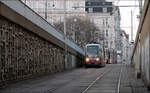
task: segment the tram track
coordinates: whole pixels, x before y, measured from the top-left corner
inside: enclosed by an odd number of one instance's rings
[[[121,73],[121,65],[116,64],[112,64],[108,65],[104,68],[98,68],[100,69],[95,68],[83,69],[79,69],[65,73],[63,73],[48,77],[44,78],[42,78],[39,80],[28,80],[32,83],[27,84],[26,82],[15,84],[7,88],[0,90],[1,93],[9,93],[7,92],[14,93],[38,93],[36,92],[45,93],[117,93],[117,90],[120,86],[117,85],[119,81],[119,77],[121,82],[120,74],[123,75],[122,72],[124,72],[124,68]],[[123,77],[122,75],[121,77]]]
[[[88,87],[84,89],[81,93],[86,93],[95,83],[99,80],[107,73],[111,71],[111,69],[110,69],[106,71],[100,75],[93,81],[90,83]]]
[[[81,93],[87,93],[85,92],[89,91],[89,89],[93,87],[97,81],[102,79],[105,75],[112,71],[112,69],[110,69],[106,71],[100,75],[88,85],[88,87],[84,89]],[[122,64],[120,68],[119,76],[117,84],[116,92],[114,93],[119,93],[120,91],[121,80],[122,68]]]
[[[117,89],[117,93],[121,92],[120,91],[121,78],[122,70],[122,64],[121,66],[120,70],[121,68],[119,77],[118,82]]]

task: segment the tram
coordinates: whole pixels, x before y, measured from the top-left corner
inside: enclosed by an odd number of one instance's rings
[[[103,48],[101,48],[100,44],[87,44],[85,48],[86,53],[84,65],[86,66],[84,67],[96,66],[100,67],[104,67],[106,64],[104,56],[104,52]]]

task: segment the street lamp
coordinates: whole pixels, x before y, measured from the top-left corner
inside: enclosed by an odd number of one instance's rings
[[[75,30],[75,25],[73,25],[73,36],[72,37],[75,42],[75,34],[76,30],[75,32],[76,28]],[[72,20],[75,22],[77,22],[77,19],[75,18]]]
[[[65,46],[64,45],[65,49],[65,54],[64,52],[65,56],[65,67],[66,69],[68,65],[67,58],[67,47],[66,34],[66,0],[64,0],[64,34]]]

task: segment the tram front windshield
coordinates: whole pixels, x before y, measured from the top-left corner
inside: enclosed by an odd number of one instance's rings
[[[87,56],[91,57],[95,57],[98,56],[98,46],[87,46]]]

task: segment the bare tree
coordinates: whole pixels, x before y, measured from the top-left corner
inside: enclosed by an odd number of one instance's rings
[[[95,25],[94,23],[91,23],[89,19],[85,17],[79,17],[81,18],[77,17],[69,17],[71,18],[67,18],[66,24],[67,24],[66,28],[67,32],[66,30],[67,34],[67,37],[72,40],[76,42],[79,46],[83,48],[85,45],[86,44],[92,42],[96,42],[94,38],[95,38],[95,31],[98,31],[99,30]],[[57,22],[59,23],[54,23],[54,26],[58,29],[63,32],[63,22]]]

